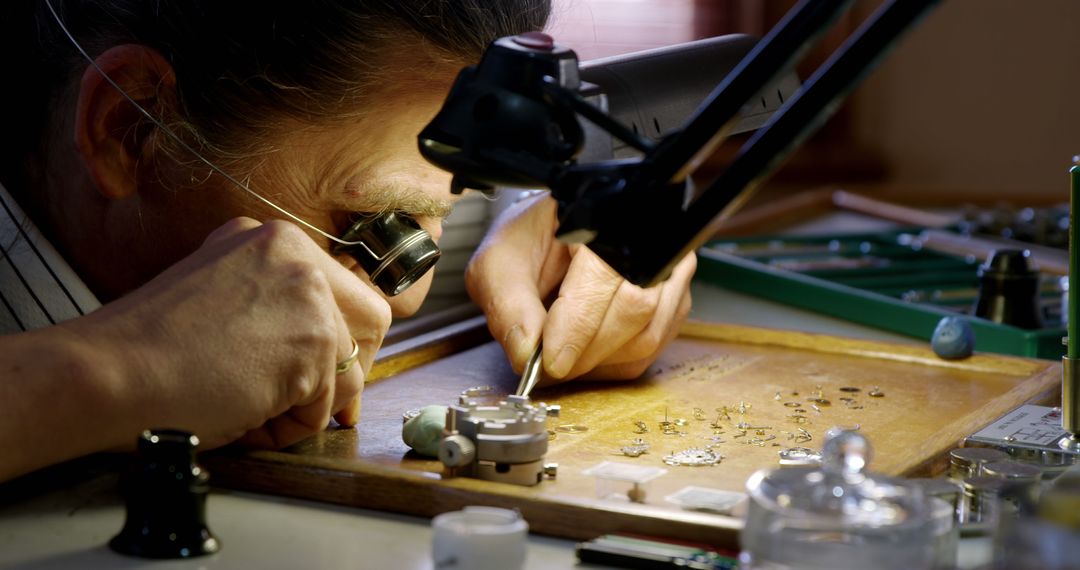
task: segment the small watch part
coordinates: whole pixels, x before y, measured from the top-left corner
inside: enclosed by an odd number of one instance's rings
[[[778,451],[780,465],[805,465],[819,463],[821,462],[821,453],[805,447],[793,447]]]
[[[706,412],[702,408],[694,407],[692,414],[694,419],[697,420],[702,421],[706,419]]]
[[[803,404],[800,402],[792,401],[788,401],[783,404],[785,407],[794,408],[800,407]]]
[[[685,450],[677,452],[673,452],[663,458],[664,463],[674,466],[689,466],[693,467],[704,466],[712,466],[718,464],[723,460],[724,456],[711,450],[702,448],[689,448]]]
[[[556,427],[556,431],[562,433],[574,434],[586,432],[590,429],[586,426],[581,424],[563,424]]]
[[[875,386],[872,390],[867,393],[871,397],[880,398],[885,396],[884,392],[881,391],[879,387]]]
[[[630,457],[638,457],[643,454],[648,452],[650,446],[648,442],[641,438],[635,438],[629,445],[623,446],[620,450],[623,455]]]
[[[766,443],[776,439],[775,435],[771,434],[763,437],[756,437],[744,442],[748,445],[755,445],[760,447],[764,447]]]
[[[483,385],[466,388],[459,394],[458,401],[460,405],[469,405],[475,403],[485,402],[489,400],[496,400],[495,389],[489,385]],[[489,403],[495,403],[494,401]]]
[[[853,393],[860,392],[861,390],[860,388],[856,387],[847,386],[845,387],[841,387],[838,389],[842,392]]]
[[[634,433],[640,434],[647,433],[649,430],[646,422],[640,420],[634,421],[635,428]]]
[[[469,387],[462,391],[460,395],[466,397],[475,397],[489,394],[493,392],[494,388],[488,385]]]

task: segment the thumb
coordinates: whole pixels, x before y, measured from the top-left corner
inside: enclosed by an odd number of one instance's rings
[[[494,339],[499,342],[508,356],[514,370],[520,372],[539,341],[547,314],[535,279],[527,275],[523,275],[524,271],[503,270],[502,267],[513,267],[513,264],[498,263],[494,258],[499,256],[484,256],[470,264],[466,277],[469,291],[475,303],[481,307],[487,317],[488,327]]]

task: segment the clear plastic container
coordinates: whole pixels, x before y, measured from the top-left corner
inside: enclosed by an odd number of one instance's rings
[[[741,568],[758,570],[803,569],[890,569],[933,568],[937,562],[935,554],[936,534],[941,531],[934,525],[931,504],[920,486],[865,471],[872,454],[868,441],[858,432],[833,429],[827,434],[821,467],[788,467],[757,472],[748,480],[749,506],[742,538]]]

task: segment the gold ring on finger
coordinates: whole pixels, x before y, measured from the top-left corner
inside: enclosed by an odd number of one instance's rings
[[[349,371],[355,364],[358,361],[360,350],[359,346],[354,337],[350,337],[352,343],[352,347],[351,351],[347,357],[336,364],[336,374],[340,375]]]

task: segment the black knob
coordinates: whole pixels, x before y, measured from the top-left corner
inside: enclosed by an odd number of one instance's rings
[[[978,270],[979,292],[974,315],[994,322],[1006,324],[1026,329],[1037,329],[1042,327],[1043,322],[1041,310],[1039,306],[1039,271],[1028,250],[1003,249],[995,251],[992,255]]]
[[[211,554],[220,550],[220,543],[210,532],[205,523],[205,508],[208,489],[208,473],[195,463],[195,451],[199,442],[197,437],[189,433],[175,430],[146,430],[139,436],[137,462],[121,477],[121,487],[126,500],[126,522],[121,532],[110,541],[109,546],[118,553],[147,558],[186,558]]]

